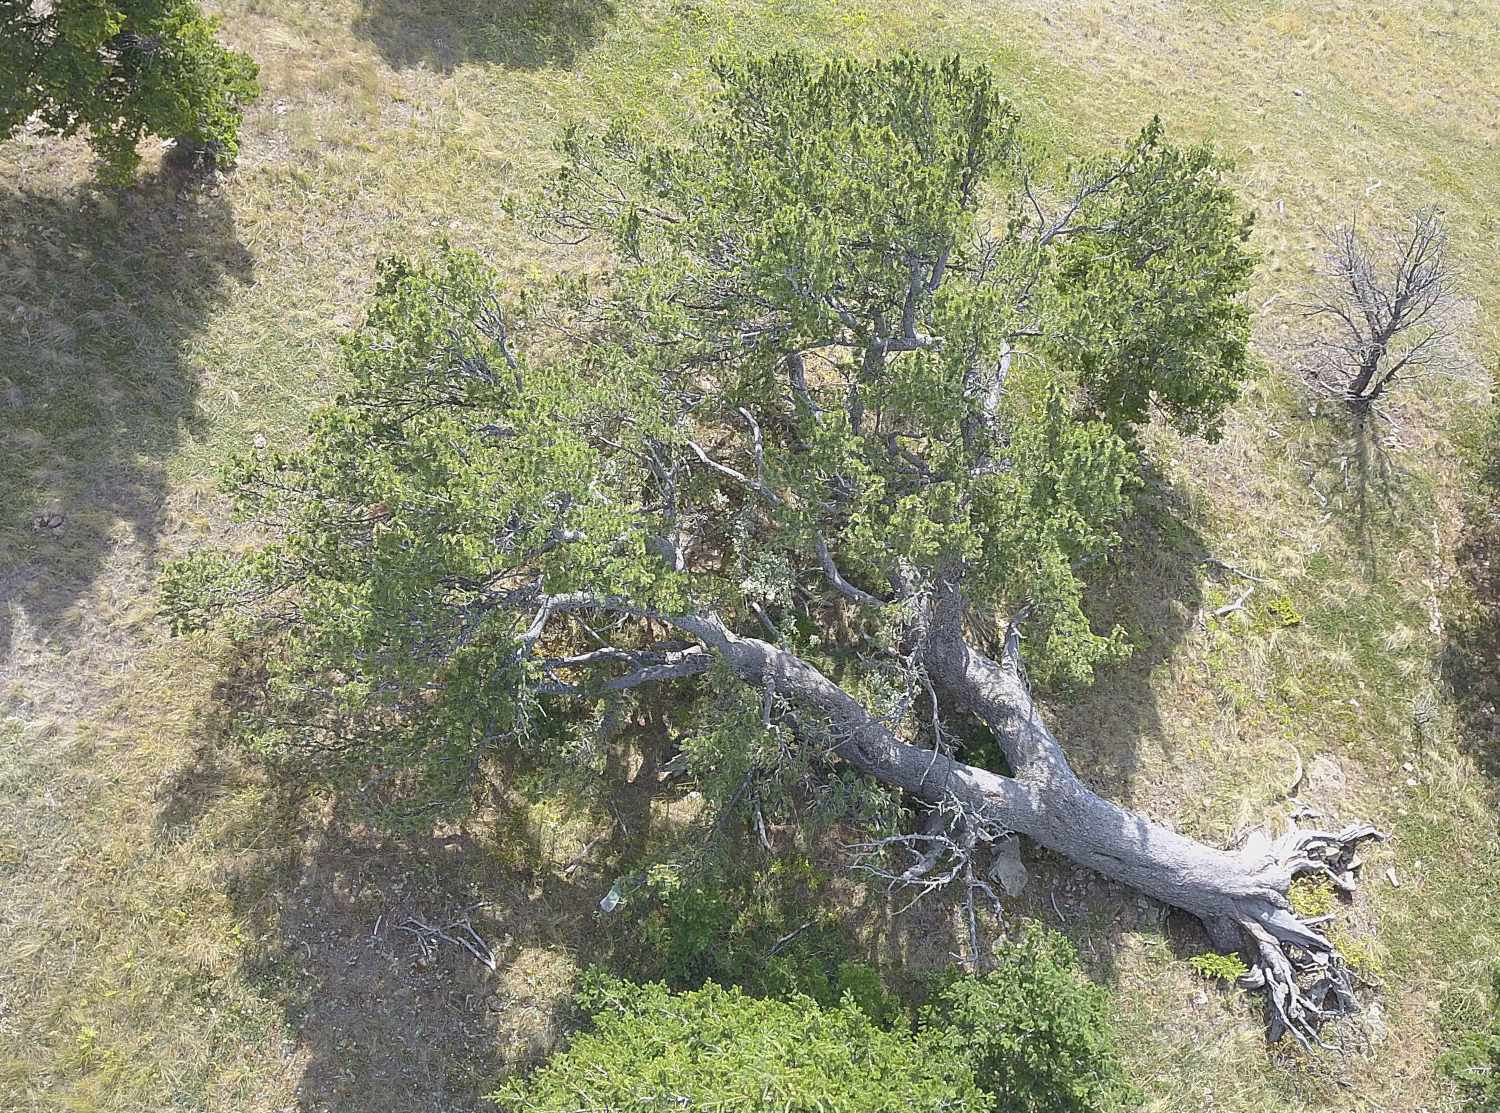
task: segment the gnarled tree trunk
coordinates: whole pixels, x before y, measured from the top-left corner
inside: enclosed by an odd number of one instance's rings
[[[865,773],[934,807],[953,809],[988,837],[1019,832],[1075,862],[1199,918],[1220,949],[1246,945],[1253,961],[1243,987],[1267,990],[1271,1039],[1289,1030],[1305,1045],[1315,1041],[1321,1021],[1356,1008],[1349,969],[1328,938],[1291,909],[1286,894],[1296,875],[1321,873],[1346,893],[1355,888],[1349,865],[1357,843],[1379,835],[1366,825],[1333,833],[1294,829],[1274,841],[1260,833],[1236,850],[1220,850],[1164,828],[1095,794],[1079,780],[1032,700],[1019,668],[1017,638],[1013,632],[998,663],[972,647],[961,633],[961,600],[954,593],[946,606],[939,605],[922,661],[947,703],[975,715],[993,731],[1014,774],[1006,777],[902,740],[823,673],[795,655],[768,642],[734,634],[716,616],[661,617],[698,638],[742,678],[820,712],[833,724],[836,755]]]

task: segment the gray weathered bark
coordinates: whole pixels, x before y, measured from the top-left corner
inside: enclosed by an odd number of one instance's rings
[[[1336,833],[1294,829],[1276,841],[1260,834],[1235,851],[1218,849],[1172,831],[1098,796],[1080,781],[1034,703],[1019,669],[1017,638],[1011,637],[999,662],[978,651],[962,636],[962,600],[954,590],[938,601],[921,660],[948,704],[979,717],[995,735],[1013,772],[1005,776],[904,741],[813,665],[770,642],[733,633],[716,614],[650,615],[695,638],[746,681],[815,711],[830,724],[833,753],[862,772],[935,808],[955,809],[988,838],[1018,832],[1078,863],[1199,918],[1222,950],[1245,945],[1252,959],[1244,988],[1267,990],[1271,1038],[1290,1030],[1304,1045],[1315,1041],[1321,1021],[1356,1008],[1350,973],[1338,951],[1316,926],[1296,916],[1285,897],[1295,876],[1322,873],[1346,893],[1355,889],[1349,863],[1358,842],[1379,835],[1370,827],[1352,827]],[[586,606],[631,609],[595,599],[575,598],[553,604],[559,610]]]
[[[1454,332],[1453,314],[1460,294],[1447,256],[1447,235],[1435,208],[1413,212],[1407,230],[1392,236],[1390,260],[1379,260],[1352,224],[1327,233],[1329,245],[1324,285],[1302,309],[1324,328],[1313,344],[1314,366],[1310,368],[1313,383],[1336,396],[1358,414],[1370,411],[1398,379],[1448,359]]]

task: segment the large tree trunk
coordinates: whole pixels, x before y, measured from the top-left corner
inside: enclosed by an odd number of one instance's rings
[[[1307,872],[1323,873],[1345,892],[1354,890],[1350,860],[1357,842],[1377,835],[1371,827],[1351,827],[1337,834],[1295,829],[1275,841],[1258,834],[1237,850],[1220,850],[1169,830],[1098,796],[1079,781],[1033,702],[1019,670],[1014,638],[999,663],[966,643],[955,613],[930,633],[923,662],[947,702],[977,716],[992,729],[1014,773],[1004,776],[902,741],[839,686],[800,658],[770,643],[733,634],[716,617],[673,618],[673,624],[699,637],[743,678],[758,685],[770,684],[790,700],[817,708],[832,725],[835,753],[858,769],[934,807],[954,808],[985,830],[1021,833],[1071,860],[1200,918],[1221,950],[1247,945],[1252,961],[1245,988],[1266,988],[1271,1038],[1289,1030],[1304,1044],[1315,1040],[1320,1021],[1355,1008],[1349,970],[1327,937],[1292,912],[1285,895],[1295,875]]]

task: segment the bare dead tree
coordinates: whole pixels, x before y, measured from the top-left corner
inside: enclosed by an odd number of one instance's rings
[[[1404,228],[1388,235],[1385,251],[1376,247],[1351,223],[1325,233],[1328,243],[1321,283],[1302,307],[1316,328],[1307,373],[1313,386],[1339,399],[1356,414],[1368,414],[1394,384],[1450,360],[1458,292],[1447,249],[1448,238],[1437,209],[1429,207],[1415,211]]]

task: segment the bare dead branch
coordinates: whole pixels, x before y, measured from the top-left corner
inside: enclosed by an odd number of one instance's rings
[[[826,541],[821,533],[817,533],[814,538],[817,555],[821,566],[826,576],[834,588],[842,595],[862,605],[879,607],[885,604],[884,600],[849,583],[843,576],[836,565],[828,548]]]
[[[1374,249],[1352,223],[1326,232],[1327,246],[1322,284],[1301,307],[1317,331],[1309,345],[1308,379],[1314,387],[1337,397],[1356,412],[1368,412],[1397,380],[1451,361],[1459,290],[1448,256],[1448,238],[1437,210],[1427,207],[1412,214],[1405,229],[1392,235],[1385,251]]]

